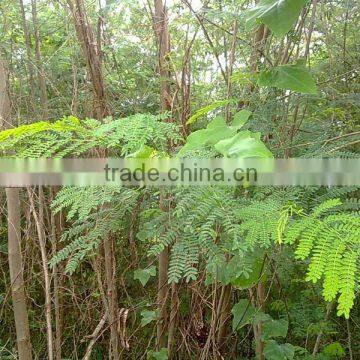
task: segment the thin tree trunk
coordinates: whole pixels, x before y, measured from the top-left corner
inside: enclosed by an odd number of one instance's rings
[[[117,308],[117,300],[115,282],[115,266],[114,245],[113,236],[109,235],[104,239],[104,245],[105,268],[107,287],[107,293],[109,314],[110,334],[110,338],[111,350],[109,354],[109,359],[119,360],[119,337],[117,331],[117,325],[118,321],[117,316],[118,313]]]
[[[307,36],[305,53],[304,56],[304,57],[306,61],[308,57],[310,52],[310,47],[312,35],[314,28],[316,17],[317,4],[318,0],[313,0],[312,3],[312,11],[309,29]]]
[[[221,350],[224,346],[227,335],[228,327],[228,321],[231,316],[231,301],[232,285],[227,285],[222,287],[221,296],[219,300],[219,304],[217,320],[218,331],[217,332],[217,340],[218,348]]]
[[[262,322],[260,321],[257,325],[257,329],[256,348],[256,352],[259,360],[263,360],[264,358],[264,341],[262,340],[263,326]],[[265,299],[265,283],[261,280],[257,286],[257,296],[258,308],[260,311],[264,311]]]
[[[187,5],[187,6],[194,15],[199,23],[199,24],[203,31],[204,35],[210,46],[212,50],[223,78],[226,84],[227,82],[227,77],[226,72],[223,67],[222,64],[219,53],[205,26],[203,19],[193,8],[191,4],[188,0],[182,0],[183,3]]]
[[[105,83],[103,76],[101,60],[101,49],[100,38],[95,39],[93,31],[88,18],[83,0],[67,0],[68,5],[72,14],[73,19],[78,40],[80,44],[86,61],[88,71],[88,75],[91,81],[93,93],[93,116],[100,121],[110,113],[106,100]],[[105,273],[107,292],[107,297],[108,319],[110,327],[110,344],[109,359],[119,360],[119,337],[117,332],[118,318],[117,320],[118,309],[115,279],[116,269],[116,265],[114,243],[114,238],[110,235],[104,239],[103,244],[105,263]]]
[[[8,213],[8,251],[10,274],[13,307],[16,331],[19,360],[25,360],[32,359],[27,309],[23,273],[23,268],[20,243],[21,242],[20,225],[20,213],[19,188],[7,188],[6,190]]]
[[[96,119],[101,120],[105,117],[110,114],[106,99],[105,86],[102,69],[100,47],[96,40],[87,16],[83,0],[67,0],[70,9],[74,20],[75,28],[79,43],[80,43],[86,62],[93,89],[93,115]]]
[[[257,72],[258,70],[259,60],[261,56],[260,56],[264,51],[264,47],[268,38],[270,34],[270,30],[264,25],[262,23],[255,32],[255,33],[253,37],[253,46],[251,55],[250,60],[250,67],[252,72]]]
[[[237,41],[237,38],[238,24],[236,19],[233,24],[233,38],[231,48],[229,61],[227,69],[227,99],[230,100],[232,95],[232,82],[231,77],[232,77],[235,60],[236,45]],[[228,123],[230,121],[231,113],[231,106],[232,105],[228,104],[226,110],[226,119]]]
[[[190,30],[190,26],[188,25],[186,34],[185,49],[182,66],[181,79],[177,80],[179,89],[181,92],[181,104],[180,120],[182,127],[182,132],[185,138],[189,132],[189,128],[186,123],[191,113],[191,103],[190,99],[191,91],[191,50],[197,35],[197,31],[195,30],[191,40],[189,41]]]
[[[19,188],[7,188],[6,192],[8,216],[8,256],[10,275],[12,300],[13,306],[19,360],[32,360],[29,326],[24,282],[23,275],[23,267],[21,251],[21,224],[20,213]],[[6,68],[0,57],[0,125],[8,125],[10,121],[10,102]]]
[[[158,70],[160,77],[160,85],[161,107],[163,111],[171,110],[170,82],[170,66],[169,62],[170,44],[170,38],[168,26],[168,18],[167,9],[165,5],[162,0],[154,0],[155,11],[154,16],[154,27],[157,38],[158,54]]]
[[[158,70],[160,77],[160,87],[161,105],[162,111],[167,111],[171,110],[170,82],[170,73],[168,57],[170,52],[170,38],[168,26],[167,8],[166,7],[162,0],[154,0],[154,6],[155,10],[154,17],[154,27],[157,39],[158,53]],[[167,284],[168,278],[167,274],[169,258],[169,249],[165,248],[159,256],[159,269],[158,286],[157,301],[160,318],[157,325],[157,348],[160,349],[167,346],[167,342],[165,330],[167,327],[167,308],[166,303],[169,288]],[[162,189],[160,196],[160,208],[165,211],[167,211],[167,207],[163,205],[166,201],[164,192]]]
[[[30,91],[29,93],[31,104],[32,109],[35,110],[36,103],[35,100],[35,95],[34,68],[33,57],[31,47],[31,40],[28,25],[26,18],[25,10],[23,0],[19,0],[21,14],[22,18],[24,34],[24,38],[26,47],[27,61],[27,65],[29,76],[29,85]]]
[[[46,250],[46,244],[45,231],[43,222],[44,216],[43,212],[44,208],[44,201],[43,190],[41,186],[39,188],[39,215],[35,209],[34,192],[28,187],[28,193],[31,209],[35,223],[37,231],[41,255],[43,271],[44,278],[45,294],[45,315],[47,327],[47,336],[48,358],[50,360],[54,360],[53,341],[53,336],[51,316],[51,284],[49,272],[48,267],[48,262]]]
[[[87,347],[83,360],[90,360],[93,347],[95,344],[98,338],[100,333],[106,322],[108,315],[109,314],[105,313],[96,327],[93,332],[89,337],[91,339]]]
[[[158,289],[157,302],[159,313],[160,318],[157,325],[157,348],[160,349],[167,346],[165,329],[167,328],[168,313],[166,304],[167,300],[168,292],[168,287],[167,283],[168,277],[167,275],[169,259],[169,251],[167,247],[160,254],[158,258],[159,264]]]
[[[252,53],[250,59],[250,69],[252,73],[256,73],[258,70],[260,55],[263,53],[265,45],[270,34],[270,30],[266,26],[262,24],[258,28],[255,32],[253,38],[253,46]],[[256,348],[256,354],[258,360],[263,360],[264,358],[263,349],[264,351],[264,343],[262,340],[262,324],[260,321],[254,328],[254,333]],[[257,308],[261,309],[264,307],[265,297],[265,285],[261,280],[256,287],[256,296],[254,291],[250,293],[253,303]],[[254,92],[254,85],[250,85],[250,92]]]
[[[8,76],[4,61],[3,61],[1,57],[0,58],[0,128],[2,129],[11,127],[10,116],[11,105],[10,101],[8,83]]]
[[[52,275],[53,281],[54,302],[55,314],[55,356],[56,360],[61,360],[61,354],[62,332],[62,288],[63,278],[60,274],[59,267],[56,263],[53,267]],[[54,256],[58,250],[58,244],[60,240],[62,228],[62,219],[63,215],[62,212],[55,214],[51,210],[52,249],[52,255]],[[52,188],[52,199],[54,198],[58,189],[56,188]]]
[[[42,109],[42,117],[46,119],[49,115],[48,106],[48,100],[46,86],[46,82],[44,70],[43,66],[42,61],[40,46],[41,42],[40,38],[39,25],[37,15],[37,4],[36,0],[31,0],[32,8],[32,13],[34,33],[35,43],[35,54],[37,70],[39,84],[40,92],[40,98]]]
[[[312,355],[314,356],[318,353],[320,346],[323,333],[324,332],[320,331],[317,336],[313,350],[313,351]],[[325,322],[329,320],[332,309],[334,305],[334,302],[332,302],[327,305],[327,309],[325,317]]]
[[[347,330],[348,338],[347,338],[349,354],[349,360],[353,360],[352,342],[351,339],[352,338],[351,333],[350,324],[349,319],[346,319]]]
[[[168,354],[169,358],[171,358],[172,350],[174,344],[175,336],[175,330],[177,322],[177,317],[179,305],[179,300],[177,292],[177,287],[176,283],[172,283],[171,286],[171,308],[169,321],[168,334]]]

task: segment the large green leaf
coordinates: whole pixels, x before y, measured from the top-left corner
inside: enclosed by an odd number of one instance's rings
[[[215,144],[215,149],[219,152],[225,157],[238,158],[250,158],[254,157],[267,158],[272,157],[272,153],[268,150],[264,143],[260,139],[260,134],[256,133],[252,133],[249,131],[242,131],[233,136],[233,137],[222,140]]]
[[[252,113],[251,111],[244,109],[235,114],[231,125],[239,129],[246,124],[248,120]]]
[[[221,117],[217,117],[210,122],[205,129],[199,130],[192,133],[187,137],[187,142],[179,152],[177,156],[182,157],[188,150],[198,150],[203,148],[206,146],[214,146],[216,150],[226,157],[239,157],[243,158],[254,157],[272,157],[271,153],[260,139],[260,133],[254,133],[247,131],[237,132],[240,127],[247,121],[251,114],[251,111],[244,110],[238,113],[233,122],[232,126],[227,126],[225,119]]]
[[[284,65],[272,68],[272,69],[264,71],[259,74],[258,80],[258,84],[261,86],[276,87],[285,90],[290,90],[302,93],[316,94],[317,92],[316,84],[314,80],[306,67],[299,64],[293,65]]]
[[[253,319],[256,312],[255,308],[249,303],[249,300],[245,299],[241,299],[239,302],[234,305],[231,311],[233,315],[233,320],[232,325],[233,331],[239,330],[241,328],[246,325],[251,324]]]
[[[202,129],[191,133],[188,137],[186,143],[179,152],[178,155],[180,157],[188,151],[201,149],[207,145],[213,145],[220,141],[220,140],[228,138],[236,134],[236,128],[227,126],[225,121],[222,117],[217,117],[208,124],[206,129]]]
[[[284,319],[275,320],[269,317],[266,321],[263,322],[263,339],[266,339],[278,337],[286,337],[288,329],[288,321]]]
[[[285,344],[279,344],[274,340],[269,340],[265,342],[264,353],[264,355],[267,360],[292,360],[294,357],[295,349],[293,345],[287,343]]]
[[[156,276],[156,266],[150,266],[149,268],[143,269],[138,269],[134,271],[134,278],[135,280],[138,279],[144,287],[146,285],[150,278],[150,277],[155,276]]]
[[[246,18],[247,25],[252,27],[258,22],[264,23],[266,25],[272,30],[275,35],[280,37],[286,34],[291,29],[298,18],[301,11],[307,0],[262,0],[254,7],[247,11]]]
[[[145,326],[153,321],[155,321],[158,317],[158,312],[156,311],[147,310],[143,310],[141,313],[141,325],[142,327]]]

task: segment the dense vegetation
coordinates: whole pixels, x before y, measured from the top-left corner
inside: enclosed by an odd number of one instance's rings
[[[117,186],[60,187],[40,186],[0,189],[0,359],[270,359],[360,359],[360,304],[358,298],[360,259],[359,187],[296,187],[246,186],[123,187]],[[0,2],[0,152],[2,157],[38,158],[95,157],[192,157],[359,158],[359,49],[358,35],[360,4],[357,0],[222,0],[124,1],[56,0],[9,0]]]

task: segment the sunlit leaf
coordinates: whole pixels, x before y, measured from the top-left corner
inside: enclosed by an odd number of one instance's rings
[[[254,26],[258,22],[264,23],[266,25],[272,30],[275,35],[280,37],[286,34],[291,29],[298,18],[302,9],[308,0],[262,0],[251,9],[247,11],[246,18],[247,25],[250,27]]]
[[[259,138],[259,134],[254,134],[249,131],[243,131],[238,133],[234,136],[220,141],[215,145],[215,149],[219,152],[225,157],[238,158],[250,158],[254,157],[267,158],[272,157],[272,153]]]
[[[186,151],[200,149],[208,145],[214,145],[221,140],[234,136],[236,133],[236,128],[232,128],[226,125],[226,123],[224,119],[220,117],[215,117],[207,126],[207,128],[192,132],[188,137],[186,143],[180,151],[179,150],[178,156],[182,156]]]
[[[246,124],[248,120],[252,113],[251,111],[245,109],[236,113],[233,118],[231,125],[238,128],[239,129]]]

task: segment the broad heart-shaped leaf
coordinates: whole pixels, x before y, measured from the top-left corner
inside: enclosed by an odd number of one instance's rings
[[[134,271],[134,280],[138,279],[144,287],[146,285],[149,280],[151,276],[156,276],[156,266],[150,266],[149,268],[143,269],[138,269]]]
[[[260,2],[253,8],[247,11],[246,18],[247,25],[250,27],[254,26],[257,22],[261,22],[268,26],[272,30],[275,35],[280,37],[286,34],[291,29],[298,18],[301,11],[307,1],[308,0],[260,0]]]
[[[167,360],[168,358],[168,353],[167,348],[162,348],[158,351],[149,351],[147,355],[147,359],[150,360]]]
[[[272,68],[272,69],[264,71],[260,73],[258,79],[258,83],[260,86],[275,87],[285,90],[290,90],[302,93],[313,94],[317,94],[317,89],[316,84],[314,80],[306,67],[299,64],[293,65],[284,65]]]
[[[274,340],[269,340],[265,342],[264,353],[265,359],[270,360],[292,360],[294,357],[295,349],[293,345],[287,343],[285,344],[279,344]]]
[[[231,311],[233,315],[232,329],[235,331],[241,328],[246,325],[251,324],[253,319],[256,312],[256,311],[253,306],[249,303],[249,300],[245,299],[241,299],[239,302],[234,305]]]
[[[244,109],[235,114],[231,125],[239,129],[243,126],[245,125],[252,113],[251,111]]]
[[[150,323],[158,318],[158,312],[156,311],[147,310],[143,310],[142,312],[141,310],[141,326],[143,327]]]
[[[252,133],[249,131],[242,131],[233,136],[233,137],[222,140],[215,144],[215,149],[219,152],[224,156],[234,158],[249,158],[254,157],[267,158],[272,157],[272,153],[268,150],[264,143],[260,139],[260,134],[256,133]]]
[[[275,320],[270,317],[264,321],[263,322],[263,339],[266,339],[280,337],[286,337],[288,329],[288,321],[284,319]]]
[[[208,129],[225,128],[227,126],[224,118],[220,116],[218,116],[209,122],[206,128]]]
[[[206,129],[202,129],[191,133],[188,137],[186,143],[178,153],[177,155],[180,157],[187,151],[200,149],[207,145],[215,145],[218,141],[234,136],[236,133],[236,128],[234,128],[227,126],[225,120],[220,117],[216,117],[208,124]]]

